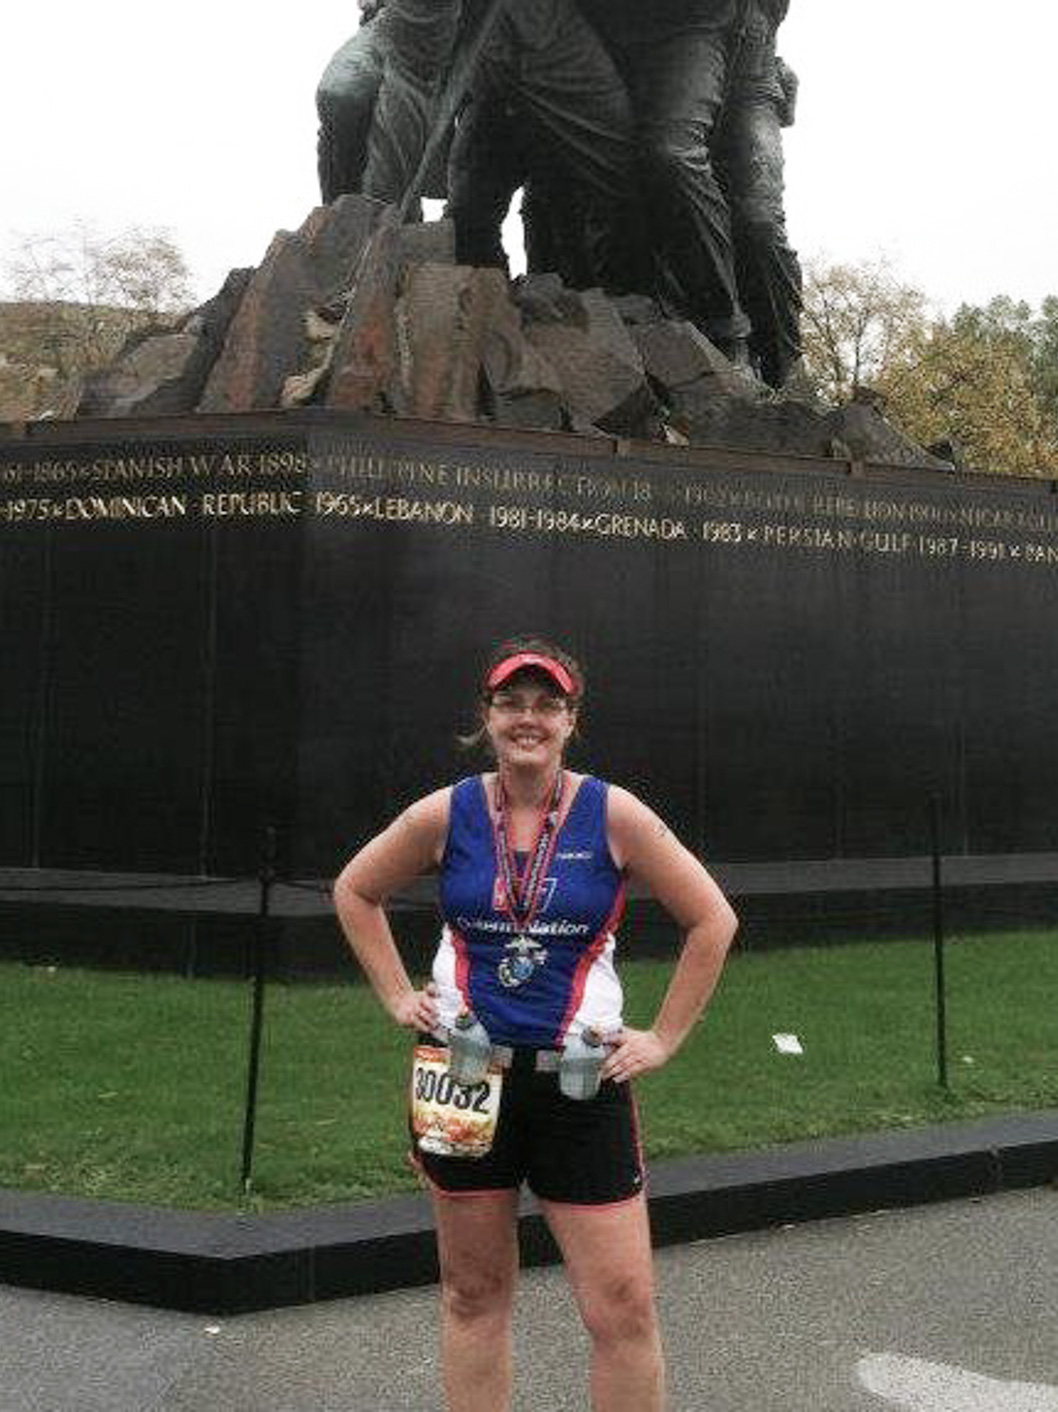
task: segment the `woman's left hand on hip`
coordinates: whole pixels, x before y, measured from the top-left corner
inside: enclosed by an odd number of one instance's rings
[[[668,1048],[653,1030],[638,1030],[625,1027],[615,1039],[611,1039],[611,1051],[602,1069],[602,1078],[623,1082],[661,1067],[670,1056]]]

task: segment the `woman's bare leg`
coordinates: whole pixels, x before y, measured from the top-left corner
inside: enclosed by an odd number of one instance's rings
[[[645,1198],[641,1196],[625,1202],[597,1207],[541,1202],[545,1218],[562,1252],[574,1294],[592,1343],[591,1388],[593,1412],[662,1412],[664,1400],[664,1367],[655,1306],[651,1248]]]
[[[434,1206],[441,1276],[442,1323],[441,1340],[447,1412],[508,1412],[512,1382],[511,1318],[518,1266],[517,1193],[503,1191],[479,1195],[448,1196],[434,1192]]]

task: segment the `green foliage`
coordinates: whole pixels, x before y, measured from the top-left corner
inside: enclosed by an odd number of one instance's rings
[[[938,320],[921,337],[916,360],[887,370],[878,383],[888,398],[890,416],[904,431],[924,444],[946,437],[959,444],[969,465],[977,470],[1028,475],[1058,472],[1058,421],[1048,408],[1045,387],[1046,366],[1037,322],[1027,304],[1015,304],[1004,296],[981,308],[963,305],[950,320]]]
[[[1033,375],[1044,413],[1052,427],[1058,426],[1058,296],[1051,295],[1043,300],[1033,329],[1032,348]]]
[[[939,1090],[934,1069],[931,946],[924,942],[900,942],[734,956],[707,1016],[671,1064],[637,1084],[648,1155],[656,1157],[755,1145],[1058,1104],[1058,1055],[1053,1044],[1053,995],[1058,985],[1058,935],[1028,934],[965,940],[949,947],[952,1088]],[[186,1206],[220,1207],[237,1205],[250,996],[246,984],[90,973],[0,965],[0,1185]],[[267,996],[253,1201],[270,1206],[359,1198],[413,1188],[404,1130],[409,1039],[385,1018],[370,992],[361,986],[296,987],[272,985]],[[624,968],[629,1023],[648,1024],[671,973],[667,963],[633,961]],[[797,1032],[805,1048],[803,1058],[779,1055],[771,1038],[775,1032]]]
[[[806,269],[804,330],[806,370],[818,394],[827,402],[842,403],[866,386],[883,395],[889,420],[923,447],[942,441],[953,441],[968,468],[984,472],[1052,476],[1058,473],[1058,297],[1048,296],[1037,312],[1028,304],[999,295],[984,306],[963,305],[949,318],[933,315],[922,293],[901,283],[885,263],[835,264],[812,263]]]

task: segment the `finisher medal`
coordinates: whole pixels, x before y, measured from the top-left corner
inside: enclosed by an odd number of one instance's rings
[[[497,817],[494,834],[497,869],[502,882],[503,906],[517,929],[517,935],[505,945],[505,953],[497,968],[498,977],[505,988],[517,988],[531,980],[537,969],[547,961],[547,949],[529,935],[529,929],[540,902],[544,881],[556,840],[559,809],[564,791],[564,773],[559,771],[549,802],[544,807],[536,840],[523,872],[519,877],[514,856],[509,844],[506,826],[506,801],[501,781],[497,778]]]
[[[498,975],[503,985],[509,988],[517,988],[531,979],[538,965],[543,965],[547,958],[547,951],[536,941],[523,935],[517,937],[505,946],[505,955],[498,967]]]

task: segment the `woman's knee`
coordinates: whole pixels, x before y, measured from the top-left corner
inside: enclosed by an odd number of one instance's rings
[[[514,1280],[510,1272],[500,1269],[475,1268],[443,1271],[441,1285],[443,1307],[446,1315],[463,1324],[480,1323],[490,1320],[502,1325],[509,1318],[513,1300]]]
[[[635,1277],[616,1276],[592,1291],[582,1304],[582,1315],[586,1329],[595,1343],[620,1343],[625,1345],[653,1340],[657,1334],[657,1317],[652,1283],[648,1280]]]

